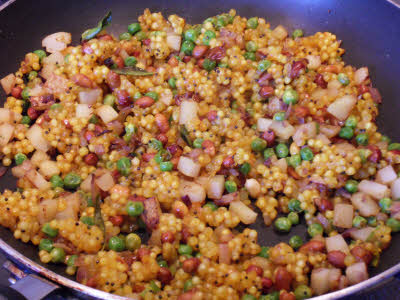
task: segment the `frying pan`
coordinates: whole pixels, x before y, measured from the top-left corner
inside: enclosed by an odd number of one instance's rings
[[[378,88],[383,97],[378,123],[380,130],[396,141],[400,141],[400,130],[398,116],[400,109],[400,86],[399,82],[400,62],[400,0],[366,0],[302,0],[281,0],[277,1],[257,0],[205,0],[201,1],[187,0],[168,1],[164,0],[129,1],[117,0],[71,0],[67,1],[53,0],[41,0],[31,1],[17,0],[0,12],[0,78],[18,69],[19,63],[26,53],[41,48],[41,38],[51,33],[61,31],[71,32],[76,45],[81,34],[85,29],[93,27],[108,9],[113,11],[112,26],[107,30],[116,35],[127,30],[126,26],[136,20],[145,8],[168,15],[174,13],[185,17],[189,23],[200,23],[206,18],[235,8],[238,14],[247,17],[256,16],[263,17],[274,26],[282,24],[290,30],[301,27],[308,35],[320,31],[330,31],[337,35],[346,51],[344,60],[358,67],[368,65],[374,86]],[[13,261],[24,268],[39,274],[63,286],[74,289],[84,296],[105,299],[123,299],[120,297],[102,292],[79,284],[66,274],[64,266],[44,265],[39,260],[37,247],[15,240],[11,232],[0,226],[0,249]],[[351,295],[400,272],[400,234],[394,234],[392,244],[382,255],[379,266],[369,270],[371,278],[357,285],[319,297],[317,299],[331,299]],[[273,245],[281,241],[288,242],[290,236],[277,233],[267,227],[259,220],[250,227],[258,230],[260,244],[268,246]],[[15,180],[7,174],[0,181],[0,189],[15,188]],[[294,227],[292,234],[298,234],[306,239],[306,231],[304,225]],[[28,299],[39,299],[38,294],[32,294]],[[6,100],[3,92],[1,100]]]

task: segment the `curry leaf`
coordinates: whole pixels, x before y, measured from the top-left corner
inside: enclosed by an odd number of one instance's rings
[[[115,73],[122,75],[141,76],[150,76],[154,74],[153,72],[149,72],[145,70],[135,67],[126,67],[122,68],[118,68],[112,69]]]
[[[188,146],[193,147],[193,144],[188,131],[186,127],[184,126],[186,125],[181,125],[180,130],[180,134],[181,138],[185,141]]]
[[[93,38],[99,33],[106,27],[110,24],[112,19],[112,14],[110,10],[98,24],[97,27],[86,30],[82,35],[82,41],[84,41],[89,40]]]

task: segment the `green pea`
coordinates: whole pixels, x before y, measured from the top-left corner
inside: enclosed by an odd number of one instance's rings
[[[386,142],[389,144],[390,144],[391,140],[388,136],[384,135],[381,136],[381,141]]]
[[[50,254],[52,258],[52,262],[55,263],[59,263],[64,262],[65,258],[65,252],[63,248],[56,247],[51,250]]]
[[[71,172],[72,173],[68,173],[64,178],[64,186],[68,189],[75,189],[80,185],[82,180],[81,178],[78,174]]]
[[[271,61],[267,60],[263,60],[258,63],[258,70],[262,72],[263,72],[269,69],[272,64]]]
[[[253,151],[261,152],[262,151],[266,148],[267,144],[266,141],[260,138],[255,138],[251,143],[251,147]]]
[[[380,207],[382,212],[385,213],[390,213],[390,208],[392,204],[392,200],[389,198],[382,198],[381,200],[380,198],[379,205]]]
[[[128,34],[129,32],[132,36],[133,35],[141,30],[141,27],[139,23],[133,23],[129,25],[128,26]]]
[[[265,258],[267,258],[268,260],[269,256],[269,253],[270,247],[268,247],[262,246],[260,252],[259,251],[258,256]]]
[[[257,17],[253,17],[248,19],[246,24],[247,26],[247,28],[254,29],[256,29],[258,26],[258,19]]]
[[[132,251],[133,251],[140,248],[141,244],[141,239],[137,234],[133,233],[129,233],[126,237],[125,241],[127,250]]]
[[[345,185],[345,189],[350,193],[354,193],[358,191],[358,182],[354,180],[348,180]]]
[[[292,34],[293,39],[296,39],[298,37],[302,37],[303,35],[303,30],[301,29],[295,29]]]
[[[45,51],[40,49],[41,50],[36,50],[32,52],[37,55],[39,57],[40,61],[47,56],[46,52]]]
[[[302,159],[303,160],[307,161],[311,161],[314,157],[314,155],[312,151],[309,147],[305,147],[300,150],[300,155]]]
[[[82,216],[80,219],[81,222],[87,225],[91,226],[95,225],[94,220],[92,217],[88,216]]]
[[[184,39],[188,41],[195,42],[197,38],[197,34],[196,30],[191,28],[192,29],[188,29],[184,34]]]
[[[368,145],[369,138],[367,134],[365,133],[360,133],[362,134],[358,134],[355,139],[356,139],[357,144],[365,146]]]
[[[350,127],[345,127],[341,128],[341,129],[339,133],[339,135],[341,138],[348,139],[348,140],[352,138],[354,134],[354,132],[352,128]]]
[[[146,39],[147,35],[145,32],[141,31],[140,31],[136,33],[135,36],[138,41],[142,41],[142,40]]]
[[[163,149],[163,145],[162,142],[156,139],[151,139],[149,143],[148,142],[149,147],[154,149],[158,151],[162,149]]]
[[[221,61],[218,65],[219,68],[229,68],[229,65],[227,63],[223,63]]]
[[[303,241],[301,237],[297,235],[295,235],[291,237],[289,241],[289,245],[293,248],[296,249],[300,248],[303,244]]]
[[[132,56],[128,56],[130,57],[126,57],[124,61],[125,66],[131,67],[136,65],[137,64],[137,60],[136,57]]]
[[[54,248],[53,243],[51,240],[47,239],[41,239],[39,246],[39,250],[44,250],[48,252],[49,252]]]
[[[290,212],[287,217],[290,221],[293,224],[291,225],[295,225],[299,224],[300,218],[299,220],[299,216],[297,212]]]
[[[31,71],[28,75],[28,80],[31,81],[37,77],[38,73],[35,71]]]
[[[397,221],[399,220],[393,218],[389,218],[386,222],[386,225],[391,228],[392,232],[396,232],[400,231],[400,221]]]
[[[288,218],[284,217],[281,217],[277,218],[274,224],[276,229],[281,232],[289,232],[292,226],[292,224]]]
[[[192,255],[192,253],[193,251],[191,246],[184,244],[180,244],[178,249],[178,253],[181,255]]]
[[[191,41],[187,40],[183,42],[181,46],[181,52],[185,53],[187,55],[191,55],[193,50],[195,46],[195,44]]]
[[[194,286],[192,280],[191,279],[187,280],[184,284],[184,290],[185,292],[190,291],[193,287]]]
[[[246,162],[247,163],[242,164],[239,168],[239,170],[242,174],[246,176],[249,173],[251,169],[251,165],[250,164]]]
[[[348,117],[345,123],[346,128],[347,127],[354,128],[357,126],[357,118],[353,115],[352,115]]]
[[[21,153],[17,153],[14,158],[15,160],[16,165],[21,165],[27,158],[27,156],[25,154]]]
[[[312,296],[312,292],[311,288],[306,285],[300,285],[295,289],[294,294],[296,298],[296,300],[301,300],[310,298]]]
[[[301,206],[301,202],[297,199],[291,199],[288,204],[288,207],[291,212],[301,212],[302,210]]]
[[[245,52],[244,57],[246,60],[256,61],[256,57],[255,53],[251,52]]]
[[[165,161],[167,162],[161,162],[160,165],[160,170],[164,172],[168,172],[172,170],[173,168],[173,163],[169,161]]]
[[[225,188],[228,193],[232,193],[237,191],[237,186],[235,182],[233,181],[227,180],[229,181],[225,181]]]
[[[23,116],[21,120],[21,124],[29,125],[31,122],[31,120],[29,116]]]
[[[377,218],[374,216],[369,216],[371,217],[367,217],[368,226],[369,225],[374,227],[377,226]]]
[[[361,228],[367,225],[367,221],[364,217],[360,216],[355,216],[353,219],[352,223],[353,227],[357,228]]]
[[[214,31],[208,30],[206,31],[205,31],[202,42],[203,42],[203,44],[208,46],[210,42],[210,40],[211,40],[217,37],[216,36],[216,35]]]
[[[204,60],[202,65],[205,70],[210,72],[211,71],[216,67],[216,62],[213,60],[211,60],[207,58],[205,59]]]
[[[200,138],[196,138],[193,142],[194,149],[195,148],[202,148],[202,144],[204,140],[205,139]]]
[[[314,237],[318,235],[322,235],[323,233],[323,229],[322,225],[318,223],[314,223],[309,226],[307,230],[308,234],[312,237]]]
[[[161,268],[162,267],[168,268],[168,265],[166,261],[164,260],[160,260],[159,262],[158,260],[158,264]]]
[[[392,143],[388,145],[388,151],[395,150],[400,150],[400,143]]]
[[[104,97],[103,102],[105,105],[114,106],[115,103],[117,99],[113,94],[108,94]]]
[[[289,157],[288,162],[289,165],[295,168],[301,164],[301,158],[300,154],[296,154]]]
[[[289,150],[286,144],[281,143],[276,146],[275,151],[278,158],[284,158],[288,156],[289,152]]]
[[[121,33],[119,36],[119,40],[129,40],[133,37],[132,36],[129,32],[123,32],[125,33]]]
[[[52,237],[56,237],[58,234],[58,229],[55,229],[51,227],[49,223],[45,223],[42,228],[42,232],[46,234],[47,236]]]
[[[347,85],[351,82],[350,81],[347,75],[343,73],[339,73],[341,74],[338,74],[337,78],[338,80],[341,84],[346,86]]]
[[[140,216],[143,213],[144,209],[143,203],[138,201],[131,201],[127,203],[126,210],[129,216],[134,217]]]
[[[259,300],[279,300],[279,295],[280,295],[278,291],[276,291],[269,293],[270,294],[260,296]]]
[[[256,300],[258,299],[254,296],[250,294],[244,294],[241,298],[241,300]]]
[[[219,29],[226,26],[228,24],[228,20],[227,20],[226,16],[222,15],[220,16],[218,16],[216,22],[216,28]]]
[[[176,88],[176,80],[178,80],[174,77],[171,77],[168,81],[169,86],[174,89]]]
[[[64,187],[64,182],[61,177],[57,175],[52,175],[54,176],[51,176],[50,180],[51,186],[52,188],[61,187],[61,188]]]
[[[27,100],[29,99],[30,89],[29,87],[26,87],[22,90],[21,95],[22,99]]]
[[[275,152],[273,148],[268,148],[264,150],[263,155],[264,159],[266,160],[275,155]]]
[[[144,95],[147,96],[155,100],[156,101],[160,100],[159,99],[159,97],[158,93],[154,92],[155,91],[152,91],[148,92]]]
[[[64,106],[61,105],[61,103],[55,103],[51,105],[50,108],[51,110],[55,110],[60,109]]]
[[[293,89],[289,88],[291,89],[287,89],[283,94],[282,98],[285,103],[289,105],[290,104],[296,104],[299,98],[298,92]]]
[[[248,52],[256,52],[256,51],[258,48],[257,44],[253,41],[250,41],[246,43],[245,47]]]
[[[216,211],[218,208],[218,206],[213,202],[210,201],[206,203],[203,207],[209,207],[212,211]]]
[[[125,250],[125,241],[121,238],[117,236],[114,236],[109,239],[109,244],[108,242],[109,249],[117,252],[121,252]]]
[[[96,115],[92,115],[90,119],[89,118],[89,123],[93,124],[97,124],[99,120],[97,116]]]
[[[64,60],[65,64],[68,64],[69,62],[69,58],[71,54],[67,54],[64,56]]]
[[[75,262],[78,257],[78,255],[70,255],[68,258],[66,264],[67,262],[67,266],[73,267],[75,266]]]
[[[278,112],[274,114],[273,119],[273,120],[278,121],[284,121],[285,119],[285,117],[286,113],[284,112]]]
[[[123,157],[118,160],[116,166],[117,164],[117,169],[122,175],[127,176],[130,174],[131,170],[130,171],[131,165],[131,160],[127,157]]]

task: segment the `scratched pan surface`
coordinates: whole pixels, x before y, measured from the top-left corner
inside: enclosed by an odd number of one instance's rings
[[[175,13],[188,19],[189,23],[198,23],[209,17],[235,8],[238,14],[248,17],[255,16],[263,17],[274,26],[282,23],[289,29],[302,28],[306,34],[312,34],[318,31],[330,31],[337,35],[346,50],[344,60],[358,67],[368,65],[375,88],[379,89],[384,99],[378,120],[381,131],[397,141],[400,141],[400,121],[398,115],[400,111],[400,84],[399,80],[400,66],[400,10],[395,3],[381,0],[324,1],[310,0],[282,0],[278,1],[256,0],[239,1],[219,0],[187,1],[183,0],[165,1],[79,0],[60,1],[52,0],[42,0],[30,1],[18,0],[0,12],[0,78],[18,69],[19,63],[26,53],[41,48],[41,39],[48,34],[59,31],[71,32],[76,44],[81,34],[87,28],[93,27],[107,10],[112,10],[113,16],[112,26],[107,30],[117,35],[126,30],[126,26],[137,19],[146,7],[154,11],[161,11],[166,15]],[[372,277],[394,267],[400,268],[400,234],[394,236],[390,246],[382,256],[380,266],[369,271]],[[34,262],[40,264],[37,248],[29,244],[25,244],[14,239],[10,231],[1,227],[0,236],[4,242]],[[250,227],[257,229],[261,244],[269,246],[282,241],[288,242],[289,235],[281,235],[263,225],[261,218]],[[0,189],[15,187],[15,181],[8,173],[0,181]],[[49,264],[43,267],[66,277],[63,267]],[[290,236],[295,233],[307,239],[303,224],[292,229]],[[5,96],[2,90],[0,101],[4,102]],[[67,281],[60,281],[70,286]]]

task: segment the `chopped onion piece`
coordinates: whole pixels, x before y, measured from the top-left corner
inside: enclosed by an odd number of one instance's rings
[[[76,117],[79,118],[83,118],[88,119],[91,115],[93,113],[93,109],[88,106],[90,105],[86,104],[77,104],[76,109]]]
[[[33,169],[33,165],[32,164],[29,160],[25,160],[21,165],[13,167],[11,170],[14,177],[20,178],[24,176],[29,171]]]
[[[200,171],[201,165],[195,162],[190,158],[182,156],[181,156],[178,163],[177,168],[181,173],[187,176],[192,177],[197,177]]]
[[[366,264],[363,262],[359,262],[354,264],[347,267],[346,270],[346,275],[348,279],[350,284],[353,285],[368,279],[368,274]]]
[[[1,125],[0,126],[0,146],[5,146],[11,139],[13,135],[14,131],[14,126],[10,124],[3,124]]]
[[[376,216],[379,212],[380,210],[378,205],[375,200],[371,199],[371,197],[367,194],[360,192],[359,192],[352,195],[351,200],[352,203],[357,210],[359,210],[360,215],[366,217],[372,216]]]
[[[335,136],[340,132],[341,128],[340,126],[330,125],[325,124],[321,124],[319,128],[321,133],[325,135],[326,137],[331,138]]]
[[[194,203],[203,203],[206,197],[206,193],[204,187],[194,182],[186,181],[181,181],[180,186],[180,192],[181,196],[187,196],[189,197],[191,202]]]
[[[101,98],[102,94],[102,90],[100,89],[91,89],[89,90],[82,91],[78,93],[79,102],[82,104],[92,105],[94,104]]]
[[[388,187],[387,186],[373,181],[367,180],[363,180],[359,183],[358,187],[359,191],[360,191],[369,195],[376,199],[380,199],[385,197],[386,196],[388,191]]]
[[[42,41],[42,47],[45,47],[47,52],[52,53],[64,50],[67,46],[67,45],[71,43],[71,34],[66,32],[59,32],[46,36]]]
[[[197,118],[198,108],[198,103],[193,101],[182,101],[180,106],[179,123],[180,124],[186,124],[193,119]]]
[[[97,113],[103,121],[104,123],[108,123],[118,118],[118,113],[109,105],[102,105],[97,109]]]
[[[12,73],[11,73],[0,80],[0,84],[1,84],[6,94],[7,95],[11,93],[12,89],[15,85],[16,79],[15,75]]]
[[[335,205],[334,210],[334,217],[333,224],[338,227],[347,228],[351,228],[352,226],[353,216],[354,210],[352,205],[348,204],[339,203]]]
[[[106,191],[110,190],[115,184],[113,177],[111,174],[111,172],[107,172],[105,173],[95,180],[95,181],[97,185],[101,190]]]
[[[26,134],[26,135],[28,139],[35,148],[42,151],[47,152],[50,147],[50,145],[48,141],[44,138],[43,130],[42,129],[39,125],[35,124],[33,126],[32,125]]]
[[[249,178],[251,179],[247,179],[245,183],[245,187],[249,193],[252,198],[257,198],[259,195],[261,191],[261,187],[259,182],[255,179],[253,178]]]
[[[397,176],[397,175],[392,166],[390,165],[387,166],[379,170],[376,175],[376,181],[383,184],[389,184],[395,180],[396,180]]]
[[[269,130],[269,129],[272,124],[273,120],[271,119],[263,118],[259,118],[257,121],[257,127],[258,131],[264,132]]]
[[[329,237],[328,237],[325,239],[327,252],[334,251],[341,251],[347,254],[348,252],[349,254],[349,248],[346,242],[342,236],[343,235],[338,234],[337,235]]]
[[[346,95],[342,97],[337,99],[332,103],[328,106],[327,111],[338,119],[342,121],[344,121],[349,115],[351,111],[355,105],[357,101],[357,98],[353,95]]]
[[[225,180],[224,175],[216,175],[209,180],[207,187],[207,194],[208,198],[213,199],[219,199],[221,198],[224,191],[224,186]]]
[[[168,46],[175,51],[179,51],[181,47],[181,35],[169,34],[167,34],[167,36],[166,41]]]
[[[368,78],[369,74],[368,68],[367,67],[363,67],[358,69],[357,69],[354,74],[354,80],[356,85],[360,85],[361,84]]]
[[[374,231],[376,229],[372,227],[365,227],[365,228],[353,230],[350,232],[350,236],[355,240],[367,241],[368,239]]]
[[[243,203],[244,202],[238,201],[234,201],[230,203],[230,205],[229,210],[238,216],[241,222],[245,224],[251,224],[255,222],[257,217],[257,213],[255,212]]]
[[[40,202],[39,207],[38,220],[40,225],[42,225],[54,219],[57,213],[58,209],[57,210],[58,204],[58,200],[56,199],[47,199]]]
[[[58,167],[57,162],[51,160],[47,160],[40,163],[40,168],[39,170],[41,174],[47,178],[49,178],[54,175],[58,175],[60,173],[60,169]]]
[[[286,140],[290,138],[294,133],[295,129],[288,121],[273,121],[270,127],[275,133],[279,138]]]
[[[293,141],[297,144],[295,145],[300,146],[304,145],[305,141],[307,140],[315,137],[317,133],[317,123],[315,122],[312,122],[308,123],[297,126],[296,130],[293,135]]]
[[[50,188],[51,186],[51,184],[39,173],[35,170],[31,169],[25,175],[28,180],[40,190],[45,190]]]
[[[31,160],[32,164],[38,167],[39,167],[42,162],[50,160],[50,156],[46,153],[45,152],[40,150],[36,150],[32,156],[30,162]]]

